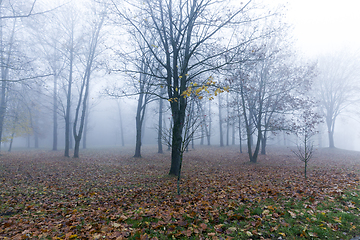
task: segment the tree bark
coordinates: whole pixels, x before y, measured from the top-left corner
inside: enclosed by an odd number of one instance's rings
[[[262,155],[266,155],[266,145],[267,139],[266,132],[264,132],[262,137],[261,140],[261,153]]]
[[[173,133],[172,142],[172,152],[171,165],[169,175],[174,175],[178,176],[180,171],[181,155],[182,135],[183,125],[184,121],[184,117],[182,113],[177,109],[175,108],[173,111],[173,130],[172,135]]]
[[[136,117],[136,141],[135,152],[134,157],[136,157],[140,158],[141,156],[141,142],[142,134],[141,136],[142,129],[141,112],[141,108],[142,102],[139,100],[141,99],[143,94],[140,94],[138,102],[138,107]]]

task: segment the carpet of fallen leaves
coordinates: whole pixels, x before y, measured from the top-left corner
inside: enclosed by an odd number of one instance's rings
[[[88,150],[82,150],[80,159],[64,158],[62,152],[40,151],[20,151],[1,154],[0,160],[0,239],[166,239],[170,238],[219,239],[241,239],[245,236],[249,239],[287,239],[284,233],[278,232],[281,228],[290,226],[284,220],[285,215],[294,218],[301,213],[282,208],[289,202],[309,200],[304,208],[315,216],[321,202],[334,199],[345,191],[357,191],[360,173],[360,153],[342,150],[321,149],[316,151],[314,158],[309,164],[307,181],[304,179],[302,163],[285,147],[270,147],[266,156],[260,156],[257,164],[249,164],[246,153],[240,154],[236,147],[207,147],[203,146],[185,153],[183,165],[183,177],[181,181],[181,196],[176,195],[176,178],[167,175],[170,165],[170,153],[156,154],[156,147],[143,147],[143,158],[132,158],[132,148]],[[354,206],[354,202],[344,202],[343,208],[358,215],[360,206]],[[340,218],[333,223],[328,223],[327,227],[335,231]],[[306,233],[298,235],[305,238],[316,237],[316,233]],[[351,225],[354,234],[359,233],[359,229]],[[253,210],[263,201],[262,209]]]

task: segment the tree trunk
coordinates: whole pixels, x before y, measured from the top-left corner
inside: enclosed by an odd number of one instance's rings
[[[169,130],[168,142],[168,146],[167,151],[170,151],[171,147],[171,143],[170,145],[171,142],[171,139],[172,135],[170,131]],[[173,128],[172,124],[173,126],[173,120],[174,119],[170,118],[170,130],[172,126]]]
[[[140,116],[138,117],[137,115],[136,120],[136,141],[135,152],[134,157],[139,158],[141,157],[141,133],[142,129],[140,121]]]
[[[204,112],[201,102],[199,102],[198,105],[198,109],[201,115],[201,127],[200,125],[201,129],[199,130],[201,130],[200,145],[203,145],[204,143],[204,129],[206,125],[205,113]]]
[[[233,116],[232,121],[232,145],[235,145],[235,116]]]
[[[138,101],[136,119],[136,141],[135,152],[134,157],[136,157],[140,158],[141,156],[142,135],[142,125],[145,112],[145,104],[143,104],[144,93],[140,93]]]
[[[174,175],[179,176],[181,167],[181,163],[182,145],[183,144],[182,140],[182,133],[184,125],[186,106],[186,99],[182,98],[180,98],[177,103],[175,101],[171,103],[171,107],[173,118],[172,146],[171,165],[169,175]]]
[[[230,135],[229,137],[230,125],[229,106],[229,102],[228,98],[229,94],[228,92],[226,95],[226,101],[227,115],[227,119],[226,117],[227,121],[226,134],[226,146],[229,146],[229,141]]]
[[[252,153],[252,136],[253,134],[251,129],[252,123],[252,114],[251,107],[249,107],[249,113],[248,115],[245,105],[246,107],[246,102],[244,93],[243,89],[243,85],[240,86],[241,93],[241,97],[243,112],[244,120],[246,128],[247,138],[247,145],[249,158],[251,163],[256,163],[260,147],[260,141],[262,136],[261,125],[260,126],[261,119],[261,115],[259,116],[258,117],[256,125],[258,131],[257,132],[257,142],[255,148],[254,153]],[[261,108],[260,106],[260,110],[261,112]]]
[[[10,144],[9,147],[8,152],[11,152],[12,148],[13,140],[15,133],[16,132],[13,132],[10,140]]]
[[[203,145],[204,143],[204,139],[206,135],[207,140],[207,144],[210,145],[210,139],[208,127],[206,118],[205,109],[205,105],[203,109],[203,106],[200,101],[198,104],[200,115],[201,113],[201,122],[202,120],[201,129],[201,140],[200,145]]]
[[[193,132],[194,134],[194,123],[191,121],[195,121],[193,119],[195,118],[193,117],[189,119],[191,127],[192,134]],[[192,149],[195,149],[194,144],[194,136],[195,135],[191,134],[191,145]],[[195,103],[191,104],[191,116],[194,116],[194,111]]]
[[[159,99],[159,109],[158,130],[158,153],[163,153],[162,142],[162,131],[163,125],[162,127],[163,115],[163,98],[162,100],[163,93],[163,89],[165,88],[162,88],[161,91],[161,97]]]
[[[200,145],[203,145],[204,143],[204,124],[206,124],[204,120],[201,125],[201,132]]]
[[[262,155],[266,155],[266,144],[267,140],[266,133],[265,131],[261,139],[261,153]]]
[[[117,103],[119,115],[120,126],[120,130],[121,142],[122,146],[124,146],[124,137],[123,126],[122,117],[120,105],[119,101],[116,101]]]
[[[240,153],[242,153],[242,138],[241,123],[241,119],[239,109],[238,110],[239,114],[238,119],[239,117],[239,137],[240,149]]]
[[[79,158],[79,154],[80,144],[81,137],[79,138],[80,137],[75,137],[75,144],[74,153],[73,157],[75,158]]]
[[[329,148],[335,148],[334,141],[334,132],[333,131],[329,131],[328,133],[329,141]]]
[[[75,113],[73,128],[73,134],[75,139],[74,158],[79,158],[79,151],[80,143],[82,136],[84,128],[85,119],[87,111],[88,106],[87,106],[89,95],[90,83],[90,79],[92,71],[93,61],[94,61],[97,47],[100,31],[101,30],[105,15],[103,14],[101,17],[100,21],[94,28],[93,34],[90,40],[89,50],[88,55],[86,61],[86,66],[80,93],[78,104]],[[81,104],[82,108],[78,132],[76,131],[76,127],[78,119],[80,112]],[[84,95],[83,99],[81,98],[84,90]]]
[[[209,119],[208,131],[207,136],[207,143],[209,147],[211,144],[210,140],[211,134],[211,122],[212,124],[211,120],[212,122],[211,117],[211,101],[209,101],[209,111],[208,115]]]
[[[70,62],[69,79],[67,93],[67,100],[65,116],[65,149],[64,156],[66,157],[70,157],[69,153],[70,145],[70,120],[71,100],[71,93],[72,85],[73,61],[73,57],[74,53],[73,52],[73,48],[71,48],[70,53]],[[71,39],[71,46],[73,46],[73,39]]]
[[[34,144],[35,142],[34,146],[36,150],[37,149],[39,148],[39,132],[38,132],[39,130],[38,125],[39,127],[38,120],[38,112],[35,112],[34,121],[33,132],[34,130]]]
[[[1,84],[1,95],[0,112],[0,141],[2,138],[3,132],[3,128],[5,116],[7,106],[6,101],[6,97],[7,81],[2,77],[3,80]],[[0,151],[1,149],[1,144],[0,145]],[[1,140],[0,142],[1,143]]]
[[[326,120],[328,131],[329,147],[330,148],[335,148],[334,141],[334,130],[335,120],[333,120],[331,116],[327,116]]]
[[[87,134],[89,129],[88,129],[89,113],[89,101],[90,97],[88,95],[87,100],[87,106],[85,114],[85,119],[82,139],[81,139],[82,141],[83,149],[86,149],[87,147]]]
[[[57,133],[58,128],[57,117],[57,110],[58,106],[57,97],[57,76],[55,72],[54,77],[54,82],[53,99],[53,145],[52,150],[55,151],[57,150],[57,142],[58,138]]]
[[[87,113],[85,118],[84,129],[82,140],[83,149],[86,149],[87,147],[87,140],[88,124],[88,111],[87,109]]]
[[[169,175],[174,175],[178,176],[179,172],[180,172],[181,154],[182,135],[182,131],[183,125],[181,120],[180,122],[180,116],[175,116],[174,121],[173,130],[172,135],[173,133],[172,142],[171,165]],[[176,115],[179,115],[179,113],[176,113]]]
[[[71,132],[71,128],[70,128],[69,133],[69,138],[70,136],[69,141],[69,149],[74,149],[73,145],[74,143],[74,134],[72,130]],[[70,123],[70,127],[74,124],[75,123],[71,121]],[[70,114],[70,118],[71,120],[71,116]]]
[[[219,95],[218,100],[219,98],[219,123],[220,139],[220,146],[222,147],[224,146],[223,137],[222,121],[221,106],[221,96],[219,93],[218,97]]]

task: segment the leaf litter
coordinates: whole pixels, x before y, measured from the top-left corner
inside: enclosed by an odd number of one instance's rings
[[[260,156],[258,164],[249,164],[245,153],[239,154],[236,147],[207,147],[203,146],[184,154],[183,175],[181,182],[181,196],[176,195],[176,179],[167,175],[170,164],[170,153],[160,154],[154,153],[156,149],[151,147],[143,148],[143,158],[133,158],[130,149],[85,150],[80,159],[64,158],[61,152],[37,151],[5,153],[0,157],[0,179],[1,183],[0,196],[0,239],[166,239],[170,238],[219,239],[292,239],[289,235],[306,238],[319,238],[319,228],[330,233],[342,231],[343,239],[350,239],[352,235],[359,233],[359,202],[352,199],[359,199],[359,190],[360,154],[348,151],[321,149],[310,163],[308,180],[304,179],[302,165],[287,148],[269,148],[268,155]],[[352,214],[357,217],[346,225],[344,219],[339,216],[332,216],[333,212]],[[324,206],[324,203],[338,203],[333,206]],[[348,191],[350,198],[345,197]]]

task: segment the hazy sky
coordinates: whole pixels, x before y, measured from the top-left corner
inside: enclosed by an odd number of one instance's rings
[[[360,49],[360,16],[359,12],[360,6],[360,0],[275,0],[262,0],[264,3],[272,5],[273,4],[283,3],[287,4],[289,10],[287,16],[289,22],[293,23],[295,27],[294,31],[295,37],[298,41],[299,47],[308,55],[312,56],[324,51],[331,51],[332,48],[341,49],[351,46],[357,46],[353,49]],[[41,0],[38,2],[49,3],[57,3],[64,2],[64,0]],[[240,0],[233,0],[237,2]]]
[[[320,52],[326,51],[330,51],[333,49],[340,49],[349,48],[360,50],[360,13],[359,15],[360,4],[360,0],[344,0],[340,1],[336,0],[288,0],[289,6],[288,18],[290,22],[293,22],[295,26],[294,32],[299,44],[306,54],[315,55]]]

